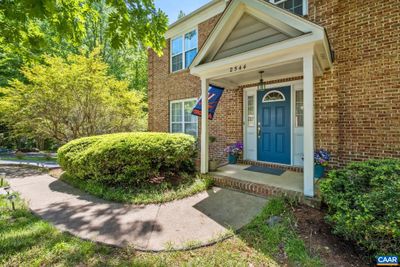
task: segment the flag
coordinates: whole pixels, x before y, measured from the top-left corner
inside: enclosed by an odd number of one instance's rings
[[[214,117],[215,112],[220,99],[224,90],[224,88],[219,87],[212,85],[210,85],[208,92],[208,119],[212,120]],[[202,98],[200,97],[197,102],[194,108],[193,109],[192,114],[201,117],[202,115]]]

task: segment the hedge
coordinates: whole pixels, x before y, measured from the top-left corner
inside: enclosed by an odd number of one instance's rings
[[[184,134],[152,133],[120,133],[98,136],[88,137],[74,140],[61,147],[58,151],[58,162],[63,170],[76,177],[82,179],[92,179],[107,185],[135,185],[147,181],[151,178],[159,176],[170,177],[178,175],[181,172],[194,172],[195,143],[195,139],[191,136]]]
[[[326,219],[333,225],[334,232],[343,236],[349,240],[353,240],[366,249],[373,255],[384,254],[392,255],[400,252],[400,160],[394,159],[386,159],[382,160],[370,160],[364,162],[352,163],[343,169],[330,172],[327,179],[321,181],[321,191],[324,202],[329,206],[329,214]]]

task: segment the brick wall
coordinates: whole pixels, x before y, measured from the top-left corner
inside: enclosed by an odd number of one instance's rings
[[[337,163],[341,165],[351,161],[387,157],[400,157],[400,7],[399,0],[379,1],[366,1],[332,0],[328,1],[310,0],[309,9],[309,19],[325,27],[327,31],[335,53],[336,59],[333,70],[316,79],[315,98],[316,119],[315,123],[316,131],[316,142],[319,147],[325,147],[333,151]]]
[[[376,1],[324,0],[309,0],[309,14],[307,18],[326,28],[330,41],[335,52],[336,58],[333,69],[315,79],[315,134],[316,146],[325,148],[333,152],[335,165],[341,165],[354,160],[363,160],[368,158],[391,157],[400,157],[400,0]],[[169,131],[169,100],[198,97],[200,93],[200,80],[190,75],[187,70],[177,73],[169,74],[169,39],[163,57],[159,58],[153,52],[149,52],[149,131]],[[238,88],[226,88],[216,113],[215,120],[210,122],[210,135],[217,136],[217,141],[210,146],[210,153],[212,157],[224,158],[222,150],[226,145],[242,139],[243,131],[242,124],[243,90]],[[199,25],[199,47],[203,44],[219,17],[219,15]]]

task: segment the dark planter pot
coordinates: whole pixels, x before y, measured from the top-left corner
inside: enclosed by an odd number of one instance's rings
[[[321,165],[314,165],[314,178],[315,178],[319,179],[323,177],[325,172],[325,167]]]
[[[228,160],[229,164],[236,164],[237,162],[237,156],[230,154],[228,154]]]

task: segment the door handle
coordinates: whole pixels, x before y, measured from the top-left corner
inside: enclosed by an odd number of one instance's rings
[[[261,131],[261,127],[259,122],[258,124],[257,131],[258,138],[260,138]]]

